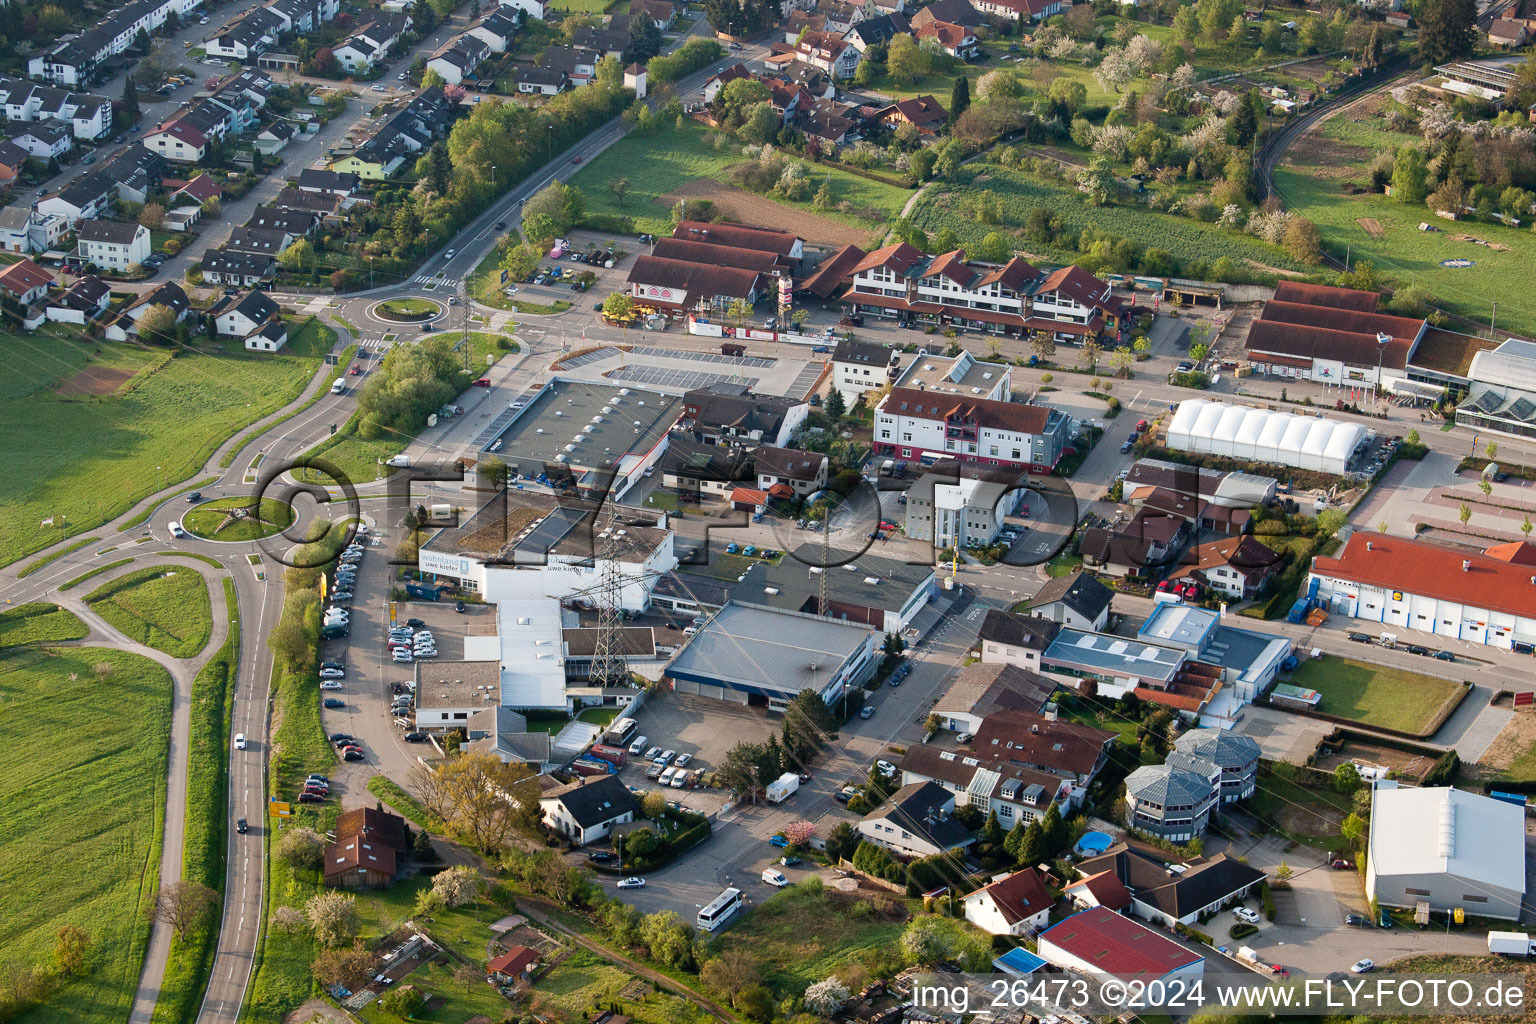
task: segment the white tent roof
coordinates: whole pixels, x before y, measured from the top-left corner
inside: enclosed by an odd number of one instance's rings
[[[1348,460],[1365,431],[1361,426],[1315,416],[1304,416],[1203,399],[1191,399],[1180,404],[1170,421],[1166,440],[1170,448],[1202,453],[1206,452],[1230,458],[1271,462],[1341,474],[1346,471]]]

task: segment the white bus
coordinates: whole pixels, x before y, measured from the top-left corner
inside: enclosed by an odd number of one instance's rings
[[[743,891],[736,888],[727,888],[721,894],[700,910],[697,919],[697,926],[700,931],[712,932],[722,927],[741,909],[743,902]]]
[[[605,734],[606,743],[617,746],[626,746],[635,733],[637,724],[633,718],[623,717],[613,722]]]

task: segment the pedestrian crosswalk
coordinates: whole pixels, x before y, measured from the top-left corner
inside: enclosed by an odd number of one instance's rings
[[[427,291],[442,290],[454,290],[458,284],[459,278],[446,276],[440,271],[432,274],[419,274],[412,278],[412,283],[422,285]]]
[[[375,336],[363,337],[355,339],[360,349],[368,351],[382,351],[391,347],[396,343],[395,335],[389,335],[386,341],[386,336]]]

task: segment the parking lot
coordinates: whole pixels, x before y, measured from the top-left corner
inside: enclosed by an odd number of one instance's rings
[[[781,731],[781,721],[762,710],[693,696],[657,691],[635,717],[637,722],[636,740],[643,735],[646,748],[656,747],[692,757],[687,769],[707,772],[719,766],[727,752],[738,743],[762,742]],[[668,788],[668,798],[701,813],[716,813],[728,798],[723,790],[706,789]],[[626,784],[643,792],[659,787],[659,782],[645,777],[649,762],[642,756],[631,755],[620,776]]]

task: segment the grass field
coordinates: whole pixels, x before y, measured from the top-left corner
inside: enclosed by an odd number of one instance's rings
[[[552,304],[544,304],[522,301],[506,294],[500,278],[500,254],[494,249],[481,260],[471,275],[469,282],[471,296],[479,303],[506,310],[538,315],[547,315],[566,311],[572,306],[572,302],[562,299]]]
[[[88,975],[61,988],[42,1006],[15,1018],[28,1024],[117,1024],[126,1019],[142,966],[160,857],[172,692],[170,676],[159,666],[138,655],[96,648],[57,648],[11,652],[0,657],[0,701],[8,711],[0,722],[0,816],[0,885],[6,894],[0,921],[0,947],[9,963],[51,967],[55,935],[65,924],[83,928],[91,937]]]
[[[1334,657],[1303,661],[1289,680],[1293,685],[1318,690],[1323,698],[1318,710],[1324,713],[1355,720],[1365,724],[1417,734],[1425,729],[1445,703],[1457,695],[1461,688],[1455,681]]]
[[[904,929],[905,914],[898,908],[886,913],[855,914],[848,903],[826,890],[797,885],[779,891],[760,903],[709,945],[712,956],[727,950],[744,950],[757,961],[764,981],[778,995],[800,991],[856,959],[864,951],[895,945]]]
[[[79,539],[60,549],[33,561],[22,567],[17,574],[18,578],[24,578],[41,569],[55,560],[65,555],[95,543],[99,543],[99,538],[93,536]]]
[[[227,830],[227,767],[233,691],[239,654],[239,622],[233,581],[226,577],[221,581],[230,615],[228,640],[200,670],[192,685],[187,792],[183,854],[183,878],[223,892]],[[161,1024],[177,1024],[194,1019],[205,988],[216,945],[220,917],[214,912],[201,927],[190,931],[185,938],[174,936],[153,1019]]]
[[[138,570],[104,584],[85,597],[86,603],[122,633],[134,640],[178,658],[192,658],[203,650],[211,635],[211,605],[206,581],[201,572],[186,566],[162,564]]]
[[[257,516],[249,515],[253,503],[251,497],[237,496],[212,500],[198,505],[182,516],[181,525],[190,532],[206,539],[232,542],[257,540],[281,532],[293,523],[295,513],[291,505],[278,499],[262,498]],[[235,508],[245,509],[248,513],[242,518],[234,518],[222,511]]]
[[[617,998],[621,991],[634,981],[633,977],[601,957],[584,949],[576,949],[537,982],[529,995],[528,1006],[535,1012],[558,1020],[579,1019],[595,1005],[605,1006],[616,1000],[622,1004],[624,1014],[636,1024],[705,1024],[714,1020],[692,1003],[667,993],[652,993],[643,1001]]]
[[[1279,763],[1261,767],[1254,794],[1246,802],[1248,811],[1258,820],[1278,828],[1297,840],[1321,847],[1331,846],[1340,835],[1340,825],[1351,809],[1351,798],[1332,789],[1303,785],[1300,780],[1304,771],[1288,764]]]
[[[1424,204],[1408,205],[1370,190],[1370,162],[1378,152],[1387,152],[1406,143],[1419,143],[1418,137],[1389,130],[1378,110],[1356,105],[1326,120],[1319,129],[1296,143],[1286,161],[1275,170],[1275,185],[1287,207],[1317,223],[1329,251],[1342,258],[1347,249],[1352,260],[1369,260],[1382,278],[1404,286],[1414,284],[1427,288],[1437,304],[1486,326],[1498,302],[1497,325],[1523,334],[1536,331],[1536,305],[1524,294],[1510,294],[1506,283],[1526,272],[1536,258],[1536,236],[1529,230],[1483,221],[1450,222],[1436,217]],[[1456,238],[1462,234],[1508,248],[1500,250]],[[1445,259],[1474,260],[1472,267],[1442,267]],[[1376,221],[1381,231],[1367,231],[1360,221]],[[1416,228],[1423,221],[1440,229],[1423,233]],[[1365,190],[1351,195],[1351,187]]]
[[[30,335],[0,334],[0,364],[6,371],[0,385],[0,433],[8,442],[0,452],[0,476],[8,485],[0,499],[0,563],[7,564],[57,541],[67,532],[80,533],[120,514],[143,497],[192,476],[220,444],[237,431],[295,398],[321,365],[320,357],[335,340],[329,328],[307,328],[296,333],[282,353],[250,354],[232,344],[212,346],[205,352],[170,351],[123,343],[81,341],[72,333],[46,328]],[[42,527],[40,522],[54,516],[54,526]]]
[[[429,300],[412,298],[400,298],[383,301],[379,307],[380,314],[389,317],[414,320],[423,319],[441,310],[443,306]]]
[[[83,639],[89,633],[84,623],[70,611],[45,602],[35,602],[9,608],[0,613],[0,648]]]
[[[1075,242],[1084,229],[1093,228],[1131,239],[1145,248],[1160,248],[1182,261],[1197,260],[1212,262],[1224,256],[1249,269],[1307,270],[1278,247],[1251,236],[1189,218],[1155,212],[1142,205],[1125,203],[1096,208],[1088,207],[1073,186],[987,163],[972,166],[967,182],[931,185],[914,207],[912,220],[932,236],[947,227],[955,232],[962,246],[976,247],[989,232],[1000,232],[1013,247],[1047,261],[1068,262],[1078,257]],[[1019,229],[1032,209],[1039,207],[1061,218],[1064,229],[1057,244],[1028,240]],[[1003,226],[980,223],[966,211],[982,196],[1002,201]]]
[[[367,783],[368,790],[418,827],[433,831],[442,831],[442,825],[421,802],[392,780],[382,775],[374,775]]]
[[[61,592],[66,592],[75,588],[91,579],[117,568],[135,562],[134,558],[125,558],[95,567],[59,585],[57,589]]]
[[[740,144],[732,141],[718,150],[706,142],[706,129],[689,121],[681,131],[669,130],[647,135],[630,134],[595,158],[570,180],[583,190],[587,212],[633,217],[637,232],[659,232],[669,229],[671,209],[663,196],[695,181],[729,182],[729,168],[744,161]],[[808,176],[818,186],[823,179],[830,181],[834,203],[849,201],[857,208],[879,209],[883,217],[878,222],[833,211],[813,211],[809,203],[783,203],[787,212],[797,210],[835,219],[872,232],[882,229],[885,219],[896,216],[911,194],[908,190],[822,166],[808,165]],[[628,179],[629,187],[622,203],[608,185],[620,179]]]

